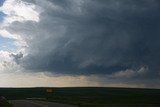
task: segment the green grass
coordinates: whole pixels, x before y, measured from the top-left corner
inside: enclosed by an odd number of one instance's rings
[[[0,107],[14,107],[12,105],[5,101],[0,101]]]
[[[1,88],[0,90],[0,94],[4,96],[8,99],[17,99],[36,98],[47,98],[47,101],[72,104],[78,105],[81,107],[160,107],[160,90],[158,89],[143,89],[133,88],[135,89],[127,88],[107,88],[101,87],[103,88],[91,87],[76,87],[74,88],[54,88],[53,87],[54,91],[53,93],[47,93],[46,90],[48,88],[9,88],[11,89]]]

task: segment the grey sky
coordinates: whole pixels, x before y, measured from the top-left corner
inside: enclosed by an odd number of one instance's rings
[[[147,81],[154,81],[149,84],[150,88],[154,83],[159,83],[160,70],[159,66],[160,60],[160,31],[159,33],[160,25],[160,17],[159,13],[160,9],[160,4],[159,0],[88,0],[22,0],[24,3],[35,6],[34,10],[39,13],[38,19],[32,20],[28,18],[26,21],[14,21],[9,26],[5,26],[5,29],[12,34],[16,34],[21,36],[21,39],[28,45],[23,45],[24,51],[19,51],[16,53],[11,54],[17,64],[27,70],[34,72],[40,72],[45,71],[60,75],[80,76],[103,75],[107,75],[107,78],[115,81],[120,81],[123,83],[129,82],[130,83],[143,83],[146,85]],[[97,79],[100,81],[107,81],[104,79]]]

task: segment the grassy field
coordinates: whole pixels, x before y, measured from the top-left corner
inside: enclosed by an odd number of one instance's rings
[[[62,103],[66,103],[78,105],[81,107],[160,107],[160,90],[158,89],[143,89],[119,88],[109,88],[83,87],[82,88],[78,87],[76,88],[53,88],[52,87],[53,91],[52,93],[47,93],[45,90],[49,88],[1,88],[0,91],[0,95],[2,95],[6,97],[6,98],[10,100],[32,98],[47,98],[47,101],[58,102]]]
[[[0,101],[0,107],[12,107],[12,105],[5,101]]]

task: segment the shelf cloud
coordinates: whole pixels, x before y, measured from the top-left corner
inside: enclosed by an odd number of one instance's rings
[[[106,75],[107,78],[116,81],[118,77],[122,82],[129,81],[148,81],[153,79],[158,82],[160,74],[160,41],[160,17],[159,13],[160,9],[160,4],[159,0],[128,0],[130,1],[122,0],[52,0],[6,0],[0,10],[6,14],[0,30],[0,34],[4,37],[8,38],[9,37],[15,40],[14,44],[18,47],[17,51],[10,55],[16,63],[24,69],[34,72],[39,72],[46,71],[55,74],[75,76],[79,76]],[[1,32],[5,30],[6,34],[12,34],[10,37]]]

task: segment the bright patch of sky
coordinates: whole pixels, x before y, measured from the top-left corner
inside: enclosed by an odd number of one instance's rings
[[[12,33],[14,32],[10,33],[7,29],[6,31],[6,27],[10,26],[10,24],[16,21],[20,22],[27,21],[38,21],[39,19],[39,12],[38,14],[35,10],[34,12],[35,6],[26,2],[19,1],[15,0],[0,0],[0,51],[16,52],[17,50],[17,46],[24,46],[24,42],[20,36],[21,35],[16,35],[16,32]]]
[[[5,0],[0,0],[0,6],[3,5],[3,4]]]
[[[0,36],[0,50],[6,51],[13,52],[16,50],[16,46],[14,44],[14,40],[12,39],[4,38]]]
[[[14,52],[16,48],[14,44],[14,40],[13,39],[5,38],[0,35],[0,51],[5,51]],[[5,15],[4,13],[0,11],[0,22],[2,25],[4,18],[6,17],[6,13]],[[5,0],[0,0],[0,6],[2,6]]]
[[[0,21],[1,23],[6,15],[2,12],[0,12]]]

